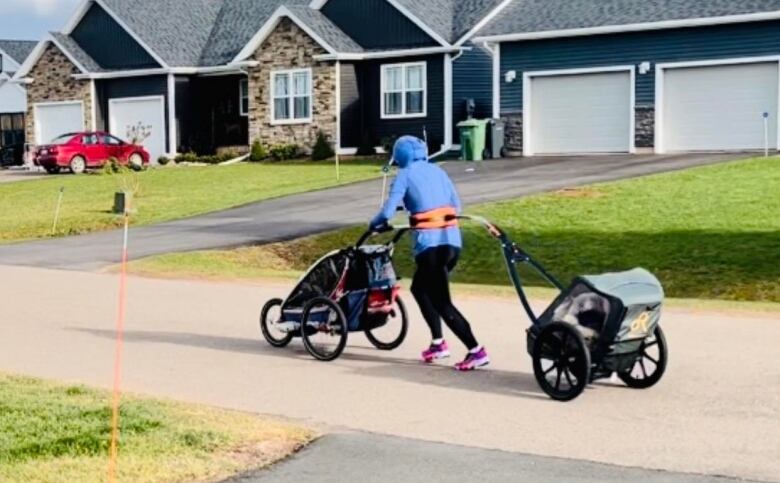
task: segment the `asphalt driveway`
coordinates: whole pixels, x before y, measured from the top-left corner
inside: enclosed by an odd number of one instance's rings
[[[370,219],[379,205],[382,182],[376,180],[323,191],[311,192],[252,204],[224,211],[132,230],[130,257],[136,259],[164,253],[221,248],[280,241],[363,223]],[[536,193],[604,181],[615,180],[743,158],[748,155],[720,154],[658,156],[654,155],[528,158],[474,163],[449,162],[445,167],[451,174],[466,205],[515,198]],[[118,263],[121,243],[121,232],[114,231],[60,239],[0,246],[0,264],[83,270],[95,270]]]

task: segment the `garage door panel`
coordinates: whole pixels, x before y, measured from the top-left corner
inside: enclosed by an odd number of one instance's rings
[[[762,149],[765,143],[763,112],[769,113],[769,142],[771,147],[777,146],[778,84],[778,63],[751,64],[665,69],[664,74],[663,113],[663,134],[666,151],[717,151]]]
[[[534,154],[597,153],[624,152],[630,151],[631,123],[631,76],[629,72],[602,73],[532,77],[530,85],[531,91],[530,144]]]
[[[77,103],[70,102],[66,103],[40,104],[34,106],[34,115],[36,142],[38,144],[47,144],[57,137],[69,133],[80,132],[84,130],[84,108],[82,103]]]
[[[134,130],[140,127],[150,135],[140,143],[150,152],[151,160],[155,161],[166,152],[165,102],[163,97],[144,97],[140,98],[112,99],[109,102],[109,130],[111,134],[129,142],[132,141]]]

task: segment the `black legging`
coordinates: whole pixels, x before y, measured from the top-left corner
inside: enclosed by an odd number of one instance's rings
[[[457,266],[460,250],[452,246],[441,246],[425,250],[416,257],[417,268],[411,290],[432,333],[433,339],[443,339],[441,320],[443,318],[451,330],[469,350],[477,348],[478,344],[466,319],[452,303],[449,285],[449,273]]]

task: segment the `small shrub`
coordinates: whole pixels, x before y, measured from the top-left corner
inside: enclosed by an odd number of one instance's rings
[[[271,158],[277,161],[282,161],[294,159],[299,156],[300,149],[298,145],[294,144],[278,144],[271,147],[269,151]]]
[[[357,150],[356,154],[359,156],[376,156],[376,148],[373,142],[371,137],[368,133],[364,133],[361,139],[361,143]]]
[[[250,161],[255,162],[260,162],[268,158],[268,151],[264,145],[257,139],[251,146]]]
[[[335,154],[335,153],[325,134],[321,130],[318,133],[316,142],[312,149],[312,154],[311,156],[314,161],[320,161],[332,158]]]
[[[116,158],[112,157],[107,160],[103,165],[100,172],[104,175],[113,175],[118,173],[122,171],[123,167]]]
[[[158,159],[158,164],[161,166],[165,166],[169,164],[171,160],[167,157],[165,156],[160,156]]]
[[[189,152],[187,153],[182,153],[177,155],[175,159],[176,164],[177,163],[185,163],[183,162],[193,163],[198,161],[198,155],[193,152]]]

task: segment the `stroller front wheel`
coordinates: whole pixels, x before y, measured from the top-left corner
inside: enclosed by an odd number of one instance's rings
[[[584,390],[590,381],[591,359],[589,349],[580,333],[569,324],[556,322],[546,326],[535,340],[532,351],[534,375],[542,390],[553,399],[559,401],[570,401],[578,397]]]
[[[301,327],[301,334],[305,348],[317,360],[328,362],[335,360],[342,354],[347,344],[348,330],[344,313],[338,304],[328,298],[319,297],[314,299],[305,306],[302,316]]]
[[[388,351],[396,349],[403,343],[406,337],[408,329],[408,317],[405,305],[400,297],[396,297],[393,313],[388,315],[388,321],[380,327],[364,331],[370,343],[379,350]],[[397,330],[397,334],[394,339],[390,340],[390,338]],[[392,328],[400,325],[397,329]]]
[[[276,348],[283,348],[290,344],[294,336],[292,333],[282,333],[281,331],[275,330],[274,326],[282,319],[282,310],[283,301],[280,299],[273,299],[266,303],[262,310],[260,318],[260,325],[262,333],[266,341],[272,346]]]

